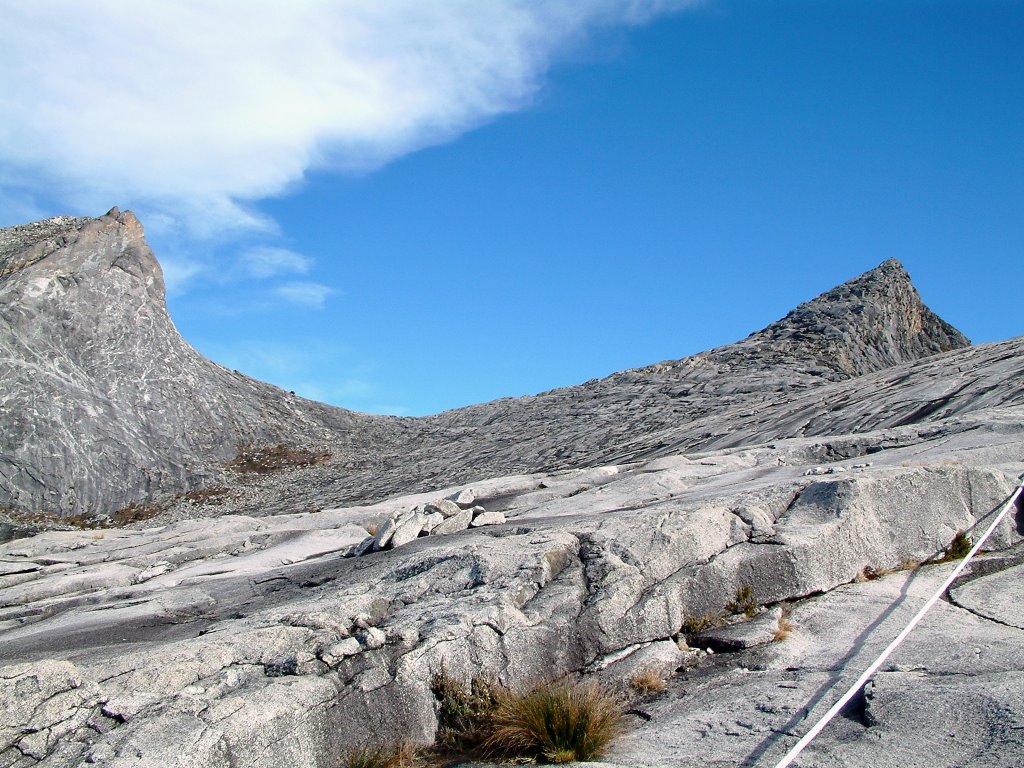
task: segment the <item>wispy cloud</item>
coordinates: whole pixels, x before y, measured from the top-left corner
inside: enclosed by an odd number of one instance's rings
[[[365,170],[423,146],[448,139],[495,116],[530,104],[551,62],[596,26],[643,23],[652,16],[695,4],[697,0],[393,0],[298,0],[286,4],[245,0],[140,0],[127,11],[121,0],[34,0],[6,4],[0,32],[0,193],[56,200],[80,212],[102,211],[114,203],[165,214],[198,235],[233,228],[274,228],[248,206],[252,201],[286,192],[314,168]]]
[[[165,257],[160,260],[166,289],[169,294],[179,293],[185,289],[190,282],[204,270],[203,265],[196,261],[185,258]]]
[[[324,308],[327,298],[336,291],[329,286],[314,282],[289,282],[276,287],[274,293],[283,300],[302,307],[314,309]]]
[[[236,259],[236,267],[241,276],[259,279],[272,277],[285,274],[306,274],[310,269],[313,262],[311,258],[284,248],[268,246],[256,246],[241,252]]]

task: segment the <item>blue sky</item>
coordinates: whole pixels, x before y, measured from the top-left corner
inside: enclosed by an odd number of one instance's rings
[[[545,11],[517,1],[423,3],[425,18],[354,0],[333,16],[316,0],[300,3],[294,30],[281,31],[282,20],[252,12],[246,43],[215,46],[217,25],[237,19],[241,4],[196,4],[194,14],[209,14],[210,37],[194,34],[197,16],[168,16],[167,3],[142,3],[135,26],[115,32],[129,43],[122,60],[98,46],[24,62],[72,13],[74,4],[40,0],[40,12],[17,10],[16,42],[0,54],[0,104],[15,118],[0,130],[0,225],[63,213],[99,214],[114,204],[138,211],[172,286],[168,308],[186,339],[216,361],[314,398],[359,410],[418,414],[566,385],[736,341],[783,315],[795,305],[893,256],[903,261],[928,304],[978,343],[1024,334],[1019,289],[1024,237],[1024,3],[1009,0],[708,0],[704,2],[551,2]],[[62,133],[33,121],[41,110],[73,110]],[[97,82],[114,94],[76,102],[94,59]]]

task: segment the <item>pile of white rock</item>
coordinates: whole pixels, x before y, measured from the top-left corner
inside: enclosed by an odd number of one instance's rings
[[[472,489],[467,488],[446,498],[419,505],[389,517],[374,532],[349,552],[349,556],[360,556],[378,551],[400,547],[420,537],[452,534],[473,527],[498,524],[506,522],[503,512],[489,511],[476,503],[476,497]]]

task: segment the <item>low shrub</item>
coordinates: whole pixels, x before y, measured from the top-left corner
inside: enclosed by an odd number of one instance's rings
[[[699,616],[690,615],[685,617],[682,624],[682,630],[685,635],[695,635],[708,629],[721,626],[725,623],[724,617],[720,614],[714,614],[707,612]]]
[[[735,600],[727,602],[725,607],[728,612],[737,615],[743,614],[749,618],[754,616],[757,611],[757,603],[754,596],[753,588],[749,586],[744,586],[737,590]]]
[[[509,758],[530,758],[552,763],[563,763],[596,759],[601,756],[608,745],[622,730],[623,711],[619,699],[609,688],[593,683],[579,683],[564,679],[556,681],[540,683],[523,692],[498,691],[496,707],[489,717],[489,734],[482,747],[487,754]]]
[[[963,559],[970,551],[973,545],[971,539],[962,531],[958,531],[948,546],[944,551],[942,557],[936,560],[937,563],[943,563]]]
[[[476,750],[486,738],[489,720],[497,705],[498,685],[487,678],[474,677],[468,685],[450,675],[443,669],[432,678],[431,689],[438,702],[438,724],[437,745],[444,750],[457,753],[464,753]]]

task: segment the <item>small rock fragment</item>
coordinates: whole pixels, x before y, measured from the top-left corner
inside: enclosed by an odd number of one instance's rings
[[[467,488],[451,495],[447,498],[463,508],[471,507],[476,503],[476,496],[472,488]]]
[[[506,522],[506,518],[502,512],[496,511],[491,512],[481,511],[475,515],[470,523],[471,527],[478,527],[488,525],[501,524]]]
[[[462,508],[450,499],[440,499],[440,500],[426,504],[423,511],[427,514],[439,513],[445,518],[449,518],[459,513]]]
[[[364,647],[370,650],[378,649],[384,646],[386,641],[386,633],[377,627],[372,627],[359,633],[358,637]]]
[[[432,512],[424,516],[424,523],[422,529],[423,532],[430,533],[439,525],[444,522],[445,518],[440,512]]]
[[[379,528],[374,540],[373,548],[378,551],[384,549],[391,541],[397,528],[397,524],[396,519],[392,518],[384,522]]]
[[[474,516],[470,509],[461,510],[458,514],[448,518],[438,525],[430,532],[432,536],[443,535],[455,533],[467,529],[470,525]]]

